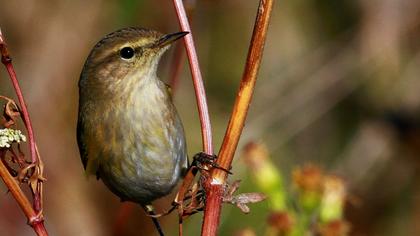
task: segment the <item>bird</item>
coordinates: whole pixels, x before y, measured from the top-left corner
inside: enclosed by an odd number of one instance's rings
[[[188,161],[184,129],[180,117],[172,100],[169,87],[157,77],[158,64],[162,56],[172,43],[188,34],[188,32],[180,32],[169,34],[163,34],[157,31],[138,27],[130,27],[118,30],[103,37],[93,48],[87,58],[82,70],[78,84],[79,90],[79,105],[77,127],[77,141],[82,162],[87,175],[95,175],[116,195],[123,201],[130,201],[140,204],[149,214],[153,214],[152,201],[167,195],[172,191],[188,167]],[[157,220],[152,218],[160,235],[164,235]]]

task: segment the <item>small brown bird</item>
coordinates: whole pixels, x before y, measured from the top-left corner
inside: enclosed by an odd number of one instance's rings
[[[156,75],[158,64],[162,55],[170,46],[173,42],[189,33],[185,32],[164,35],[155,31],[137,27],[122,29],[107,35],[95,45],[87,59],[82,71],[79,82],[79,108],[77,130],[77,138],[82,161],[88,175],[93,173],[104,182],[107,187],[123,201],[130,201],[138,203],[144,207],[148,212],[152,212],[151,202],[170,193],[177,183],[188,164],[185,138],[183,126],[173,103],[167,86]]]

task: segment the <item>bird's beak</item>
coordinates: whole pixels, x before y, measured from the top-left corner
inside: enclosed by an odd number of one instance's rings
[[[161,37],[154,45],[154,47],[161,48],[165,47],[167,45],[171,44],[177,40],[190,33],[188,32],[176,32],[178,33],[167,34]]]

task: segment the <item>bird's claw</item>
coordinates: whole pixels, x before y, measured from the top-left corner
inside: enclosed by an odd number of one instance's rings
[[[232,174],[232,172],[216,163],[217,155],[212,155],[202,152],[198,152],[200,153],[195,154],[193,158],[192,166],[196,166],[198,169],[203,170],[207,170],[208,172],[208,167],[207,169],[206,165],[212,166],[211,167],[219,169],[224,171],[229,174]]]

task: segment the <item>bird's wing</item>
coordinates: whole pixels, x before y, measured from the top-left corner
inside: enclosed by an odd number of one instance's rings
[[[94,174],[95,174],[97,178],[99,178],[98,171],[99,165],[98,160],[95,159],[97,158],[89,158],[88,152],[87,150],[88,144],[86,139],[87,135],[85,134],[85,130],[83,121],[84,120],[79,117],[77,125],[77,141],[81,158],[84,167],[87,175]]]
[[[80,117],[77,124],[77,141],[81,158],[84,167],[86,170],[88,159],[87,150],[86,143],[85,143],[83,138],[84,134],[83,132],[84,132],[82,121],[81,122]]]

